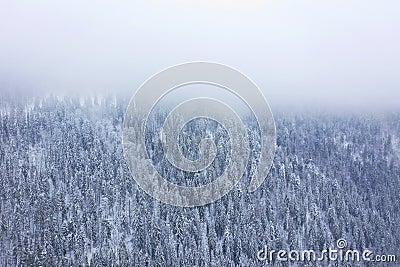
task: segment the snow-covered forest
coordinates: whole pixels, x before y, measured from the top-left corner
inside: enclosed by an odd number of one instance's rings
[[[277,150],[271,172],[260,188],[251,194],[246,191],[249,180],[244,178],[232,191],[216,202],[202,207],[190,208],[175,207],[156,201],[139,188],[130,174],[123,157],[121,141],[123,116],[128,103],[128,99],[104,98],[47,97],[43,98],[2,98],[0,107],[0,266],[238,266],[262,266],[266,263],[257,260],[257,252],[267,244],[272,249],[311,249],[320,250],[334,246],[337,239],[346,238],[350,248],[363,250],[367,248],[377,253],[397,254],[400,247],[400,112],[383,115],[293,114],[282,112],[275,114],[277,132]],[[213,166],[216,174],[224,168],[223,159]],[[289,263],[276,262],[275,266],[296,266]],[[360,262],[350,266],[367,266]],[[318,266],[316,262],[307,266]]]

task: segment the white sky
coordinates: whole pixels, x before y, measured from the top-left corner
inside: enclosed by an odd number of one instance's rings
[[[202,0],[124,1],[120,0],[96,1],[79,0],[65,1],[0,0],[0,88],[17,88],[26,90],[97,91],[109,90],[134,92],[148,77],[169,66],[196,60],[217,62],[229,65],[242,71],[258,84],[272,104],[291,105],[298,103],[304,105],[361,106],[400,106],[400,0],[334,0],[330,1],[242,0]]]

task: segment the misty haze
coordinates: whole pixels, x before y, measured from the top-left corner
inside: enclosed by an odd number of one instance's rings
[[[342,0],[323,2],[298,1],[154,0],[140,2],[108,1],[5,1],[0,2],[0,266],[354,266],[397,266],[400,259],[400,51],[400,1],[388,0],[380,1]],[[133,172],[124,156],[123,135],[127,109],[134,94],[144,82],[167,67],[191,61],[209,61],[228,65],[247,75],[262,91],[273,113],[276,130],[276,150],[269,174],[259,188],[252,193],[247,188],[261,161],[262,131],[253,110],[240,97],[217,86],[200,84],[183,86],[160,98],[145,121],[130,114],[133,129],[147,126],[144,136],[133,130],[130,135],[136,141],[143,141],[147,159],[155,170],[142,169]],[[209,118],[195,118],[180,128],[178,144],[181,155],[192,161],[203,158],[201,145],[205,138],[214,142],[216,154],[212,162],[200,171],[183,171],[168,161],[163,146],[163,124],[172,110],[185,101],[197,97],[214,98],[235,110],[246,129],[249,151],[242,179],[229,192],[210,204],[187,208],[166,204],[154,198],[136,182],[139,174],[153,178],[154,170],[166,180],[178,186],[199,187],[213,182],[225,172],[231,164],[233,141],[226,126]],[[274,250],[319,252],[329,249],[371,251],[371,260],[300,260],[281,261],[277,256],[266,257],[265,249]],[[129,154],[144,148],[136,146]]]

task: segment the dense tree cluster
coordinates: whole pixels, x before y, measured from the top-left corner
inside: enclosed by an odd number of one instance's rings
[[[127,104],[126,100],[111,98],[67,98],[48,97],[26,101],[14,100],[1,103],[0,113],[0,265],[64,266],[69,265],[117,266],[261,266],[266,263],[257,260],[257,252],[266,245],[272,249],[309,249],[322,250],[334,246],[339,238],[346,239],[350,248],[361,249],[368,248],[376,253],[397,254],[400,243],[400,114],[391,114],[378,119],[371,116],[317,115],[308,114],[296,115],[278,114],[276,118],[278,146],[271,172],[261,187],[253,193],[247,193],[248,179],[244,179],[226,196],[212,204],[195,208],[172,207],[154,200],[139,188],[130,174],[123,158],[121,139],[123,115]],[[216,134],[220,147],[219,156],[212,166],[215,175],[222,171],[227,155],[225,139]],[[190,157],[197,157],[189,142],[184,144]],[[159,170],[174,179],[176,175],[161,166]],[[148,149],[158,151],[155,142],[148,142]],[[186,130],[192,133],[200,130],[189,124]],[[289,266],[289,263],[276,262],[275,266]],[[209,128],[221,132],[217,126],[211,123]],[[362,262],[352,266],[364,266]],[[155,158],[156,164],[163,160]]]

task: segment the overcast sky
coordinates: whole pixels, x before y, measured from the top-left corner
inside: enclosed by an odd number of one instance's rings
[[[0,0],[0,90],[14,88],[31,90],[70,92],[111,90],[118,91],[135,91],[148,77],[169,66],[196,60],[217,62],[229,65],[243,72],[257,83],[271,102],[289,106],[297,102],[307,105],[357,106],[361,105],[388,106],[400,106],[400,0],[368,0],[296,1],[274,0],[263,1],[253,0],[234,1],[222,0],[99,1],[74,0],[70,1],[56,1]]]

